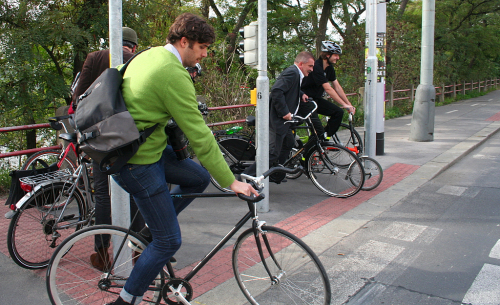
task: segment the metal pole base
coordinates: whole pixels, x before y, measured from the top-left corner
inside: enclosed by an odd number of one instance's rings
[[[434,85],[424,85],[420,84],[417,88],[412,117],[409,141],[426,142],[433,141],[435,110],[435,98],[436,94]]]

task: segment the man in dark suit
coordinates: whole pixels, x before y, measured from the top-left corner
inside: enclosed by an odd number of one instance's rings
[[[73,102],[70,108],[69,114],[74,113],[73,105],[80,95],[84,93],[97,78],[108,68],[110,68],[110,57],[109,50],[101,50],[88,54],[85,61],[72,98]],[[93,168],[95,203],[95,220],[96,224],[111,224],[111,205],[109,191],[108,176],[99,170],[99,163],[93,162]],[[102,244],[102,239],[96,238],[95,248],[96,252],[91,255],[90,260],[94,267],[102,271],[106,271],[110,266],[110,262],[107,249],[110,245],[106,245],[107,241]],[[127,27],[122,27],[123,53],[123,58],[124,62],[128,61],[134,54],[137,48],[138,40],[136,32],[132,29]],[[137,232],[145,226],[144,221],[140,214],[135,218],[133,229]],[[131,196],[131,216],[135,215],[137,208]]]
[[[300,100],[305,101],[309,97],[300,90],[301,83],[303,78],[313,71],[314,61],[313,55],[309,52],[301,52],[296,57],[293,65],[285,69],[280,75],[271,89],[270,96],[270,112],[269,123],[270,127],[269,138],[269,163],[271,167],[278,163],[281,164],[285,162],[294,144],[294,136],[290,128],[290,124],[284,123],[292,119],[292,115],[297,112]],[[256,165],[254,164],[246,169],[244,173],[255,176],[256,169]]]

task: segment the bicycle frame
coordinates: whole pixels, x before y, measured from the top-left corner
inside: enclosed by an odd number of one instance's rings
[[[271,281],[276,282],[273,278],[270,270],[266,263],[262,245],[258,236],[258,232],[262,233],[262,226],[266,224],[265,222],[258,219],[256,203],[262,199],[258,197],[253,199],[250,197],[246,197],[242,198],[240,194],[239,197],[246,200],[248,205],[249,210],[235,225],[204,257],[182,280],[189,282],[213,257],[217,252],[221,250],[224,246],[250,219],[253,219],[252,226],[254,233],[260,258],[262,261],[269,276]],[[171,198],[197,198],[220,197],[234,197],[234,194],[230,193],[193,193],[189,194],[171,194]],[[244,174],[242,176],[246,179],[252,180],[259,189],[262,185],[262,180],[274,171],[283,171],[292,173],[302,169],[298,168],[293,170],[280,168],[275,168],[270,170],[259,178],[253,178]],[[276,259],[269,243],[264,234],[264,243],[268,252],[277,266],[280,266]],[[167,270],[170,278],[176,278],[175,272],[170,263],[167,263]],[[127,238],[131,231],[131,226],[129,228],[119,247],[118,254],[125,245]],[[107,272],[106,277],[101,280],[101,281],[110,279],[108,278],[113,275]],[[116,261],[113,261],[112,265],[109,269],[112,270]],[[176,291],[175,287],[170,287],[172,292]],[[187,302],[182,295],[177,296]]]

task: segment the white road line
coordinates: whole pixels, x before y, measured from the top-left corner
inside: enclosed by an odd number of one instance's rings
[[[462,303],[478,305],[489,305],[498,304],[500,299],[500,285],[497,284],[500,282],[500,266],[493,265],[489,264],[484,264],[482,269],[476,277],[474,281],[464,297]]]
[[[478,103],[476,104],[472,104],[471,107],[476,106],[481,104]]]
[[[497,242],[491,250],[489,256],[490,257],[496,259],[500,259],[500,240],[497,241]]]
[[[459,110],[453,110],[451,111],[445,113],[447,114],[452,113],[457,111]]]
[[[411,123],[405,125],[410,126],[411,126]]]
[[[445,185],[435,192],[439,193],[457,196],[461,196],[467,189],[467,187],[453,186],[449,185]]]
[[[403,247],[382,242],[371,240],[360,247],[354,252],[346,256],[346,259],[337,264],[327,271],[331,283],[332,293],[332,304],[341,304],[365,285],[365,279],[374,277],[395,259],[405,248]]]
[[[401,222],[394,222],[383,231],[380,235],[388,238],[406,241],[411,242],[415,240],[428,226],[417,225],[409,223]]]

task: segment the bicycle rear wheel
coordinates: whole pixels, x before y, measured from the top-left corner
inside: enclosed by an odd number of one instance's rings
[[[307,172],[314,185],[324,193],[331,196],[343,198],[352,196],[359,192],[364,182],[364,171],[360,159],[353,153],[345,147],[329,142],[322,143],[322,151],[315,149],[311,150],[306,158],[307,162]]]
[[[8,249],[11,256],[15,263],[24,268],[31,269],[37,269],[46,267],[54,251],[58,244],[75,231],[80,229],[81,225],[74,224],[84,218],[85,208],[84,201],[80,192],[75,192],[66,206],[68,191],[72,184],[61,182],[49,184],[44,186],[36,192],[12,218],[9,227],[7,241]],[[63,226],[68,225],[68,227],[59,229],[54,233],[54,226],[58,217],[62,215],[62,220],[56,225]]]
[[[134,231],[127,235],[127,229],[108,225],[101,225],[87,228],[76,232],[64,241],[56,250],[50,261],[47,271],[46,282],[48,294],[52,304],[91,304],[100,305],[114,301],[118,296],[126,281],[133,267],[135,261],[148,243]],[[110,266],[113,259],[115,262],[114,267],[106,273],[94,268],[90,262],[90,256],[94,251],[94,244],[95,238],[106,238],[110,236],[110,243],[106,260]],[[151,285],[144,297],[145,302],[156,304],[167,304],[161,301],[161,288],[165,282],[166,275],[163,270]],[[120,252],[118,250],[123,242],[123,247]]]
[[[251,164],[255,162],[256,150],[254,143],[247,137],[236,135],[231,135],[229,136],[221,136],[217,140],[222,153],[229,167],[234,174],[240,174]],[[216,188],[224,192],[232,192],[232,189],[221,187],[217,181],[211,176],[211,182]]]
[[[34,163],[36,168],[41,168],[44,166],[40,163],[34,161],[39,160],[43,161],[48,165],[50,165],[58,162],[61,151],[55,150],[46,150],[35,153],[26,160],[21,169],[26,170],[31,168]],[[69,169],[72,173],[75,171],[76,167],[75,163],[67,156],[66,156],[60,167],[61,170],[65,169]]]
[[[362,155],[364,147],[363,145],[363,141],[361,137],[358,132],[354,128],[352,136],[349,125],[342,122],[337,133],[331,137],[335,144],[338,144],[344,146],[357,155]]]
[[[366,156],[362,156],[360,159],[363,165],[365,176],[364,184],[363,185],[362,190],[367,191],[372,190],[379,186],[382,181],[383,177],[383,170],[381,165],[374,159],[370,157]]]
[[[253,229],[248,229],[240,235],[234,247],[232,256],[233,270],[240,289],[251,304],[308,304],[330,304],[331,296],[331,290],[327,274],[317,255],[302,241],[292,234],[276,227],[263,226],[261,231],[255,237]],[[264,261],[261,260],[258,249],[257,242],[262,246]]]

